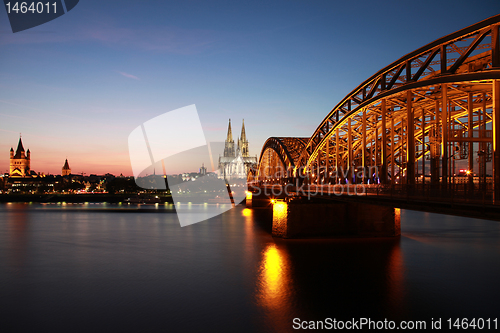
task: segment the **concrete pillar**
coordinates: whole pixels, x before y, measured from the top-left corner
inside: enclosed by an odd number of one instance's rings
[[[316,202],[308,200],[293,200],[289,202],[282,200],[276,200],[273,205],[273,214],[272,233],[273,237],[286,238],[302,238],[322,236],[341,237],[399,237],[401,233],[400,222],[400,210],[396,208],[359,203],[333,202]]]
[[[246,208],[252,208],[253,195],[252,192],[248,191],[246,191]]]

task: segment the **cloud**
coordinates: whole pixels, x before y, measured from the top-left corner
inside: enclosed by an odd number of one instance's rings
[[[125,77],[130,78],[137,80],[141,80],[138,77],[134,76],[134,75],[119,71],[115,71]]]

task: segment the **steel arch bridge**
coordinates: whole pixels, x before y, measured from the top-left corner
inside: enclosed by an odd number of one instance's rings
[[[252,173],[250,178],[253,180],[259,179],[267,179],[269,180],[278,178],[291,177],[298,166],[297,164],[303,152],[307,145],[309,138],[299,137],[272,137],[267,139],[264,145],[259,158],[259,168]]]
[[[364,183],[401,184],[431,183],[445,185],[454,181],[454,161],[461,159],[457,164],[466,164],[469,182],[474,183],[474,172],[482,184],[494,184],[497,192],[500,185],[500,44],[499,36],[500,15],[496,15],[430,43],[406,55],[375,73],[344,97],[327,115],[314,132],[310,138],[269,138],[262,149],[257,169],[249,176],[249,180],[275,182],[287,178],[300,176],[310,184]],[[371,169],[377,172],[363,172],[360,177],[357,171]]]

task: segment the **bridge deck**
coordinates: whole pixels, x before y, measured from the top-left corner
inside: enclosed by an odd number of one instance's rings
[[[298,187],[291,184],[286,185],[275,185],[253,186],[254,191],[257,190],[270,200],[274,198],[284,198],[297,196],[306,197],[312,200],[333,200],[364,203],[427,212],[475,218],[487,219],[500,221],[500,201],[494,201],[492,191],[475,189],[471,191],[465,186],[458,185],[454,188],[442,189],[430,185],[396,186],[365,185],[361,184],[353,185],[306,185]]]

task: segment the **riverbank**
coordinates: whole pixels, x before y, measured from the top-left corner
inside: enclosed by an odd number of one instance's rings
[[[97,193],[91,193],[87,194],[46,194],[42,195],[30,194],[4,194],[0,195],[0,202],[60,202],[73,203],[96,202],[104,202],[113,203],[126,202],[126,200],[138,196],[131,194],[119,194]],[[162,203],[167,202],[173,202],[171,196],[172,195],[163,195],[159,196],[159,199]]]

